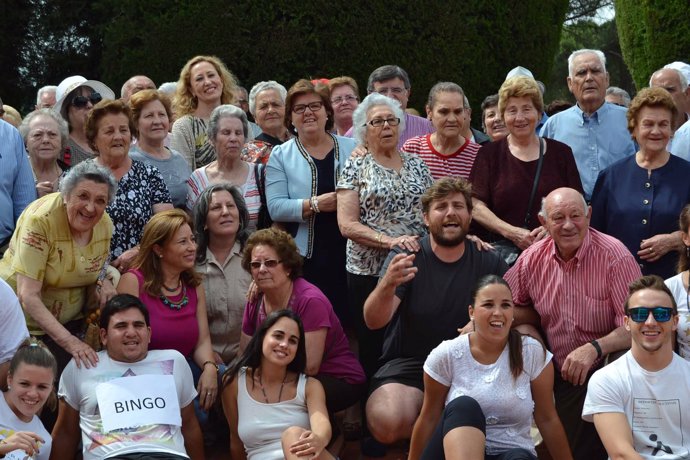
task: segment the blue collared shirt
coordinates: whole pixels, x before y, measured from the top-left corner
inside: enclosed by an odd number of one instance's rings
[[[636,147],[627,128],[626,109],[609,103],[605,103],[589,117],[576,105],[549,118],[541,130],[541,136],[555,139],[565,143],[570,146],[573,152],[585,194],[585,199],[590,200],[599,173],[606,168],[617,161],[636,152]]]
[[[16,221],[27,205],[36,199],[35,183],[32,171],[20,133],[11,125],[0,119],[0,242],[10,237],[14,230]]]
[[[673,154],[690,162],[690,120],[688,120],[675,132],[673,137],[669,143],[668,150]]]

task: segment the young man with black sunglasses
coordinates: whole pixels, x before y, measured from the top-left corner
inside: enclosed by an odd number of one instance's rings
[[[615,362],[594,373],[590,381],[583,411],[583,420],[593,421],[610,458],[677,459],[690,457],[690,363],[674,353],[674,343],[678,320],[677,306],[671,293],[660,277],[652,275],[642,277],[631,284],[625,306],[625,325],[632,335],[632,349]]]

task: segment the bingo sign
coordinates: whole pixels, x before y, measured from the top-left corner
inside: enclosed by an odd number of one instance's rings
[[[97,400],[103,424],[104,433],[139,426],[159,424],[181,426],[181,415],[174,377],[170,375],[141,375],[119,378],[99,384],[96,389]]]

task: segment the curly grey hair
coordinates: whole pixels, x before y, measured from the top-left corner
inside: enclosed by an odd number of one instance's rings
[[[59,186],[59,190],[64,199],[67,199],[79,183],[84,180],[90,180],[97,183],[108,185],[108,201],[110,204],[114,201],[117,190],[117,183],[110,169],[100,165],[93,160],[81,162],[69,169],[60,181]]]
[[[398,133],[402,133],[405,129],[405,114],[401,107],[399,102],[386,96],[376,93],[371,93],[363,100],[355,110],[353,114],[354,138],[359,144],[364,145],[367,131],[369,127],[367,123],[367,115],[370,109],[376,106],[386,106],[390,108],[396,117],[400,119],[400,123],[398,126]]]
[[[56,122],[58,126],[58,130],[61,138],[61,148],[64,149],[69,137],[69,128],[67,122],[58,114],[50,108],[41,108],[43,109],[38,109],[32,112],[24,118],[19,128],[20,133],[26,146],[30,129],[30,124],[37,116],[44,116],[50,118]]]
[[[242,123],[245,142],[249,141],[251,133],[246,113],[239,107],[229,104],[225,104],[219,106],[214,109],[210,116],[207,130],[207,134],[210,141],[215,142],[219,129],[219,123],[221,119],[228,118],[238,118]]]
[[[286,100],[287,95],[287,91],[285,87],[275,81],[271,80],[272,81],[262,81],[254,85],[251,90],[249,94],[248,101],[250,113],[255,116],[256,112],[256,98],[259,93],[266,90],[275,90],[279,95],[284,105]]]

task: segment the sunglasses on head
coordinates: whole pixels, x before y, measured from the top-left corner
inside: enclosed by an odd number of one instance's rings
[[[88,97],[80,95],[75,97],[72,101],[72,105],[75,107],[80,108],[86,107],[89,100],[93,106],[102,100],[102,96],[99,93],[95,92]]]
[[[643,323],[648,319],[650,311],[657,322],[667,322],[673,317],[673,308],[657,306],[656,307],[634,307],[628,309],[628,315],[631,319],[633,321],[637,323]]]

